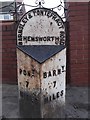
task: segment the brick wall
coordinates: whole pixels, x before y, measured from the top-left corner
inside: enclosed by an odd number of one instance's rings
[[[85,86],[83,85],[88,85],[88,79],[89,81],[88,76],[88,28],[89,24],[88,17],[89,13],[88,15],[88,3],[83,2],[79,3],[81,2],[71,2],[73,3],[69,3],[68,13],[69,15],[68,22],[69,20],[69,58],[70,56],[69,61],[69,63],[70,81],[69,81],[71,85],[81,85]]]
[[[17,68],[16,61],[16,24],[12,21],[8,22],[4,21],[1,23],[0,24],[2,27],[2,82],[5,83],[17,83],[17,73],[16,66]]]

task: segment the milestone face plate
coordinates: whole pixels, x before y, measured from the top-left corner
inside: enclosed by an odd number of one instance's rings
[[[19,24],[17,31],[17,45],[65,45],[65,29],[64,24],[62,20],[59,15],[55,12],[49,9],[43,8],[37,8],[35,9],[34,9],[26,13],[22,18]]]

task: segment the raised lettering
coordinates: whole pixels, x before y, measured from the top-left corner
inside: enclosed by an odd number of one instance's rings
[[[53,76],[56,76],[56,70],[53,70]]]
[[[47,10],[44,11],[46,16],[47,13]]]
[[[35,38],[33,37],[31,37],[31,41],[35,41]]]
[[[50,41],[50,37],[48,35],[47,37],[47,41]]]
[[[18,34],[18,37],[21,38],[22,38],[22,34]]]
[[[61,66],[62,68],[62,72],[65,72],[64,67],[65,69],[65,66]]]
[[[54,84],[53,88],[57,87],[56,86],[56,81],[53,82]]]
[[[19,40],[17,41],[22,41],[22,37],[21,37],[17,39]]]
[[[65,38],[65,32],[64,31],[60,31],[60,38],[63,39]]]
[[[60,40],[60,45],[65,45],[65,40],[63,39]]]
[[[27,72],[26,74],[26,70],[23,70],[23,73],[26,77]]]
[[[46,37],[44,37],[43,40],[46,41]]]
[[[23,29],[24,25],[20,24],[19,27],[19,29]]]
[[[59,45],[65,45],[65,31],[62,30],[61,32],[61,28],[64,28],[64,25],[60,17],[54,12],[50,10],[46,9],[42,8],[44,9],[35,9],[29,12],[25,15],[24,16],[21,21],[18,27],[18,32],[17,30],[18,34],[18,37],[17,35],[18,39],[16,40],[21,41],[22,41],[22,37],[24,41],[25,42],[21,42],[18,44],[25,44],[26,41],[26,44],[29,40],[30,41],[29,45],[30,43],[33,44],[30,42],[35,42],[39,41],[41,45],[42,41],[43,42],[46,44],[47,44],[46,42],[54,41],[53,45],[54,44]],[[57,33],[57,36],[44,36],[42,38],[42,34],[41,36],[23,36],[27,33],[23,32],[23,29],[25,25],[27,22],[28,21],[33,17],[35,16],[35,17],[39,16],[37,17],[42,16],[47,16],[47,20],[48,19],[51,17],[50,21],[49,19],[50,25],[52,27],[52,31],[53,29],[55,24],[53,24],[53,19],[54,21],[60,30],[60,37]],[[35,25],[33,26],[32,21],[31,20],[32,27],[31,25],[31,30]],[[36,26],[40,24],[35,23],[37,24]],[[30,33],[31,35],[33,34],[31,33]],[[41,19],[43,20],[42,17]],[[24,31],[26,28],[25,26],[25,28]],[[53,35],[53,33],[51,34]]]
[[[25,41],[29,40],[27,38],[27,36],[23,36],[23,40]]]
[[[36,36],[35,41],[38,41],[38,37],[37,38]]]
[[[47,72],[44,72],[43,74],[43,78],[47,78]]]
[[[64,25],[62,23],[60,27],[59,25],[59,29],[64,28]]]
[[[59,44],[60,42],[60,41],[59,37],[55,37],[55,44]]]
[[[38,9],[37,11],[37,15],[40,15],[40,13]]]
[[[51,41],[55,40],[54,39],[54,35],[53,37],[50,37]]]
[[[50,12],[49,10],[47,14],[48,18],[52,16],[51,10]]]
[[[42,9],[40,12],[40,16],[41,14],[43,17],[44,11]]]
[[[54,18],[54,21],[57,17],[58,16],[54,14],[52,17],[53,20]]]
[[[62,26],[62,22],[60,21],[58,21],[58,26]]]
[[[31,17],[32,19],[32,17],[31,13],[28,13],[29,20]]]
[[[63,92],[64,92],[62,89],[60,96],[63,96]]]
[[[28,20],[24,19],[22,21],[24,24],[28,22],[26,21]]]
[[[35,69],[33,67],[31,76],[34,77],[35,75]]]
[[[22,69],[19,69],[19,74],[22,74]]]
[[[36,14],[36,11],[34,9],[33,13],[35,17]]]
[[[48,77],[49,77],[53,76],[51,75],[51,71],[48,72]]]
[[[18,42],[19,45],[22,45],[22,42]]]
[[[58,75],[61,74],[61,69],[58,69]]]
[[[58,95],[61,93],[57,92],[56,94],[57,98],[61,97]]]
[[[61,19],[58,19],[54,20],[58,23],[56,24],[59,24],[60,20]]]
[[[28,88],[29,83],[30,82],[26,81],[26,87]]]
[[[18,33],[22,34],[22,29],[20,29],[19,28]]]
[[[53,94],[49,96],[44,98],[44,103],[46,103],[50,101],[51,103],[51,101],[56,99],[60,97],[61,96],[62,98],[63,94],[64,91],[62,90],[61,92],[57,92],[54,94],[53,92]]]
[[[24,18],[24,19],[28,21],[27,14]]]
[[[56,99],[54,93],[53,96],[53,100],[55,100]]]
[[[39,41],[42,41],[42,37],[39,37]]]

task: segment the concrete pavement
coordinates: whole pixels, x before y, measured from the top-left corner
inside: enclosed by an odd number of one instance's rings
[[[68,85],[67,84],[66,91],[66,100],[65,111],[64,109],[65,115],[62,117],[67,118],[90,118],[89,114],[90,112],[90,103],[88,97],[89,94],[88,93],[90,89],[90,88],[84,87],[72,87]],[[18,105],[19,107],[18,98],[18,86],[16,85],[2,84],[4,85],[0,85],[0,107],[2,107],[2,111],[0,114],[0,117],[4,116],[2,117],[6,118],[20,118],[19,113],[19,109]],[[1,92],[2,90],[2,94],[1,96]],[[2,100],[1,98],[2,95]],[[2,116],[1,114],[2,113]]]

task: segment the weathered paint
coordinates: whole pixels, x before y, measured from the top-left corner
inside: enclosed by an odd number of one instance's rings
[[[28,117],[35,118],[35,117],[44,118],[52,117],[52,118],[56,116],[56,117],[60,117],[61,115],[61,110],[63,107],[65,103],[65,84],[66,66],[66,58],[65,53],[66,55],[66,49],[64,49],[60,52],[56,54],[49,59],[45,61],[45,62],[41,64],[39,63],[35,60],[21,51],[22,50],[17,49],[18,70],[18,83],[20,95],[20,110],[22,115],[24,115],[24,117]],[[33,72],[34,70],[34,74]],[[59,112],[58,110],[59,108]],[[62,67],[63,66],[65,67]]]
[[[55,12],[49,9],[43,8],[36,8],[38,9],[34,9],[26,13],[21,20],[19,26],[18,25],[17,36],[17,44],[20,45],[63,45],[61,44],[65,45],[65,29],[64,24],[62,20],[59,15]]]
[[[41,87],[42,91],[41,95],[42,101],[43,101],[41,107],[42,105],[42,115],[44,116],[41,116],[47,118],[49,117],[53,117],[51,118],[55,117],[58,118],[56,117],[61,117],[61,116],[60,112],[61,113],[63,108],[65,104],[65,82],[66,76],[65,78],[66,74],[66,49],[63,50],[52,57],[42,64],[41,71]],[[46,74],[48,75],[45,75]]]
[[[41,87],[40,80],[40,64],[36,62],[36,61],[32,59],[27,55],[22,52],[18,49],[17,50],[17,58],[18,64],[17,62],[18,66],[18,80],[19,96],[19,102],[20,114],[22,117],[29,118],[34,118],[32,117],[36,118],[39,117],[39,118],[41,117],[40,106],[41,103],[40,98],[40,85]]]
[[[18,84],[20,87],[21,88],[25,91],[27,91],[27,90],[31,92],[34,90],[32,89],[39,89],[40,91],[40,64],[39,64],[28,56],[22,52],[18,49],[17,50],[17,55],[18,61],[17,59],[18,63],[18,75],[19,81],[18,79]],[[26,86],[27,82],[29,82],[28,87]],[[40,92],[39,90],[38,92]]]
[[[17,45],[18,45],[17,49],[18,79],[19,92],[20,98],[19,96],[20,104],[20,110],[21,116],[25,117],[26,118],[60,118],[63,107],[65,104],[65,85],[66,65],[66,58],[65,37],[65,27],[63,22],[60,16],[55,12],[49,9],[43,8],[36,8],[26,13],[21,20],[18,27],[17,32]]]

